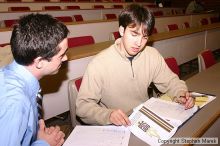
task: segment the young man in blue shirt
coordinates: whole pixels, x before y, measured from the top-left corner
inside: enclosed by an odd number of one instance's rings
[[[38,120],[38,111],[37,107],[36,96],[40,88],[39,80],[46,75],[57,73],[63,61],[67,60],[66,52],[67,50],[67,36],[69,32],[65,25],[47,14],[31,14],[22,17],[16,25],[14,26],[10,42],[11,46],[11,49],[14,59],[12,63],[0,69],[0,126],[1,132],[0,141],[0,145],[9,146],[30,146],[28,145],[37,146],[59,146],[63,144],[65,135],[58,126],[46,128],[44,120]]]

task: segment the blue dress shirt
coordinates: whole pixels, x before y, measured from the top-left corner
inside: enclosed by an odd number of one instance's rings
[[[48,146],[47,142],[43,140],[37,140],[38,124],[38,115],[36,99],[36,95],[38,91],[39,87],[39,82],[25,67],[18,64],[14,61],[14,62],[5,67],[0,69],[0,129],[1,133],[0,140],[0,146],[41,146]]]

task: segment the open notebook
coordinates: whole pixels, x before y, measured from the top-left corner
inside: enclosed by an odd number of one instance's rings
[[[144,103],[135,108],[129,118],[131,120],[132,124],[133,125],[129,126],[129,130],[135,135],[147,143],[151,145],[162,145],[158,141],[159,139],[163,140],[167,140],[173,136],[180,125],[188,119],[198,110],[198,106],[194,106],[193,108],[187,110],[186,111],[184,106],[177,103],[163,100],[158,98],[154,98],[152,97]]]

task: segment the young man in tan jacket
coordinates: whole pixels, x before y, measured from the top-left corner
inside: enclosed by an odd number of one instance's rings
[[[155,21],[151,12],[143,7],[136,4],[132,4],[123,10],[119,16],[119,31],[121,38],[117,39],[114,44],[97,55],[94,58],[89,64],[85,73],[83,79],[76,102],[77,114],[85,123],[99,125],[104,125],[111,124],[129,126],[130,122],[126,114],[134,108],[149,99],[147,89],[152,81],[161,92],[166,93],[172,97],[177,97],[175,101],[184,104],[186,109],[193,107],[194,101],[188,92],[185,82],[180,80],[177,75],[172,72],[166,64],[163,58],[156,49],[148,46],[145,46],[149,36],[153,30]],[[182,95],[186,98],[181,98]]]

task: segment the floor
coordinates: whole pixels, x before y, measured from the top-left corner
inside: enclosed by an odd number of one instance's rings
[[[55,117],[48,120],[46,120],[46,125],[49,126],[53,126],[57,125],[61,127],[61,130],[66,134],[65,139],[67,138],[73,129],[71,125],[71,121],[70,114],[71,113],[67,112]],[[191,61],[191,62],[180,65],[180,78],[183,80],[185,80],[194,75],[198,73],[198,63],[197,59],[195,59]],[[220,62],[220,51],[215,53],[214,54],[217,61],[218,62]]]

